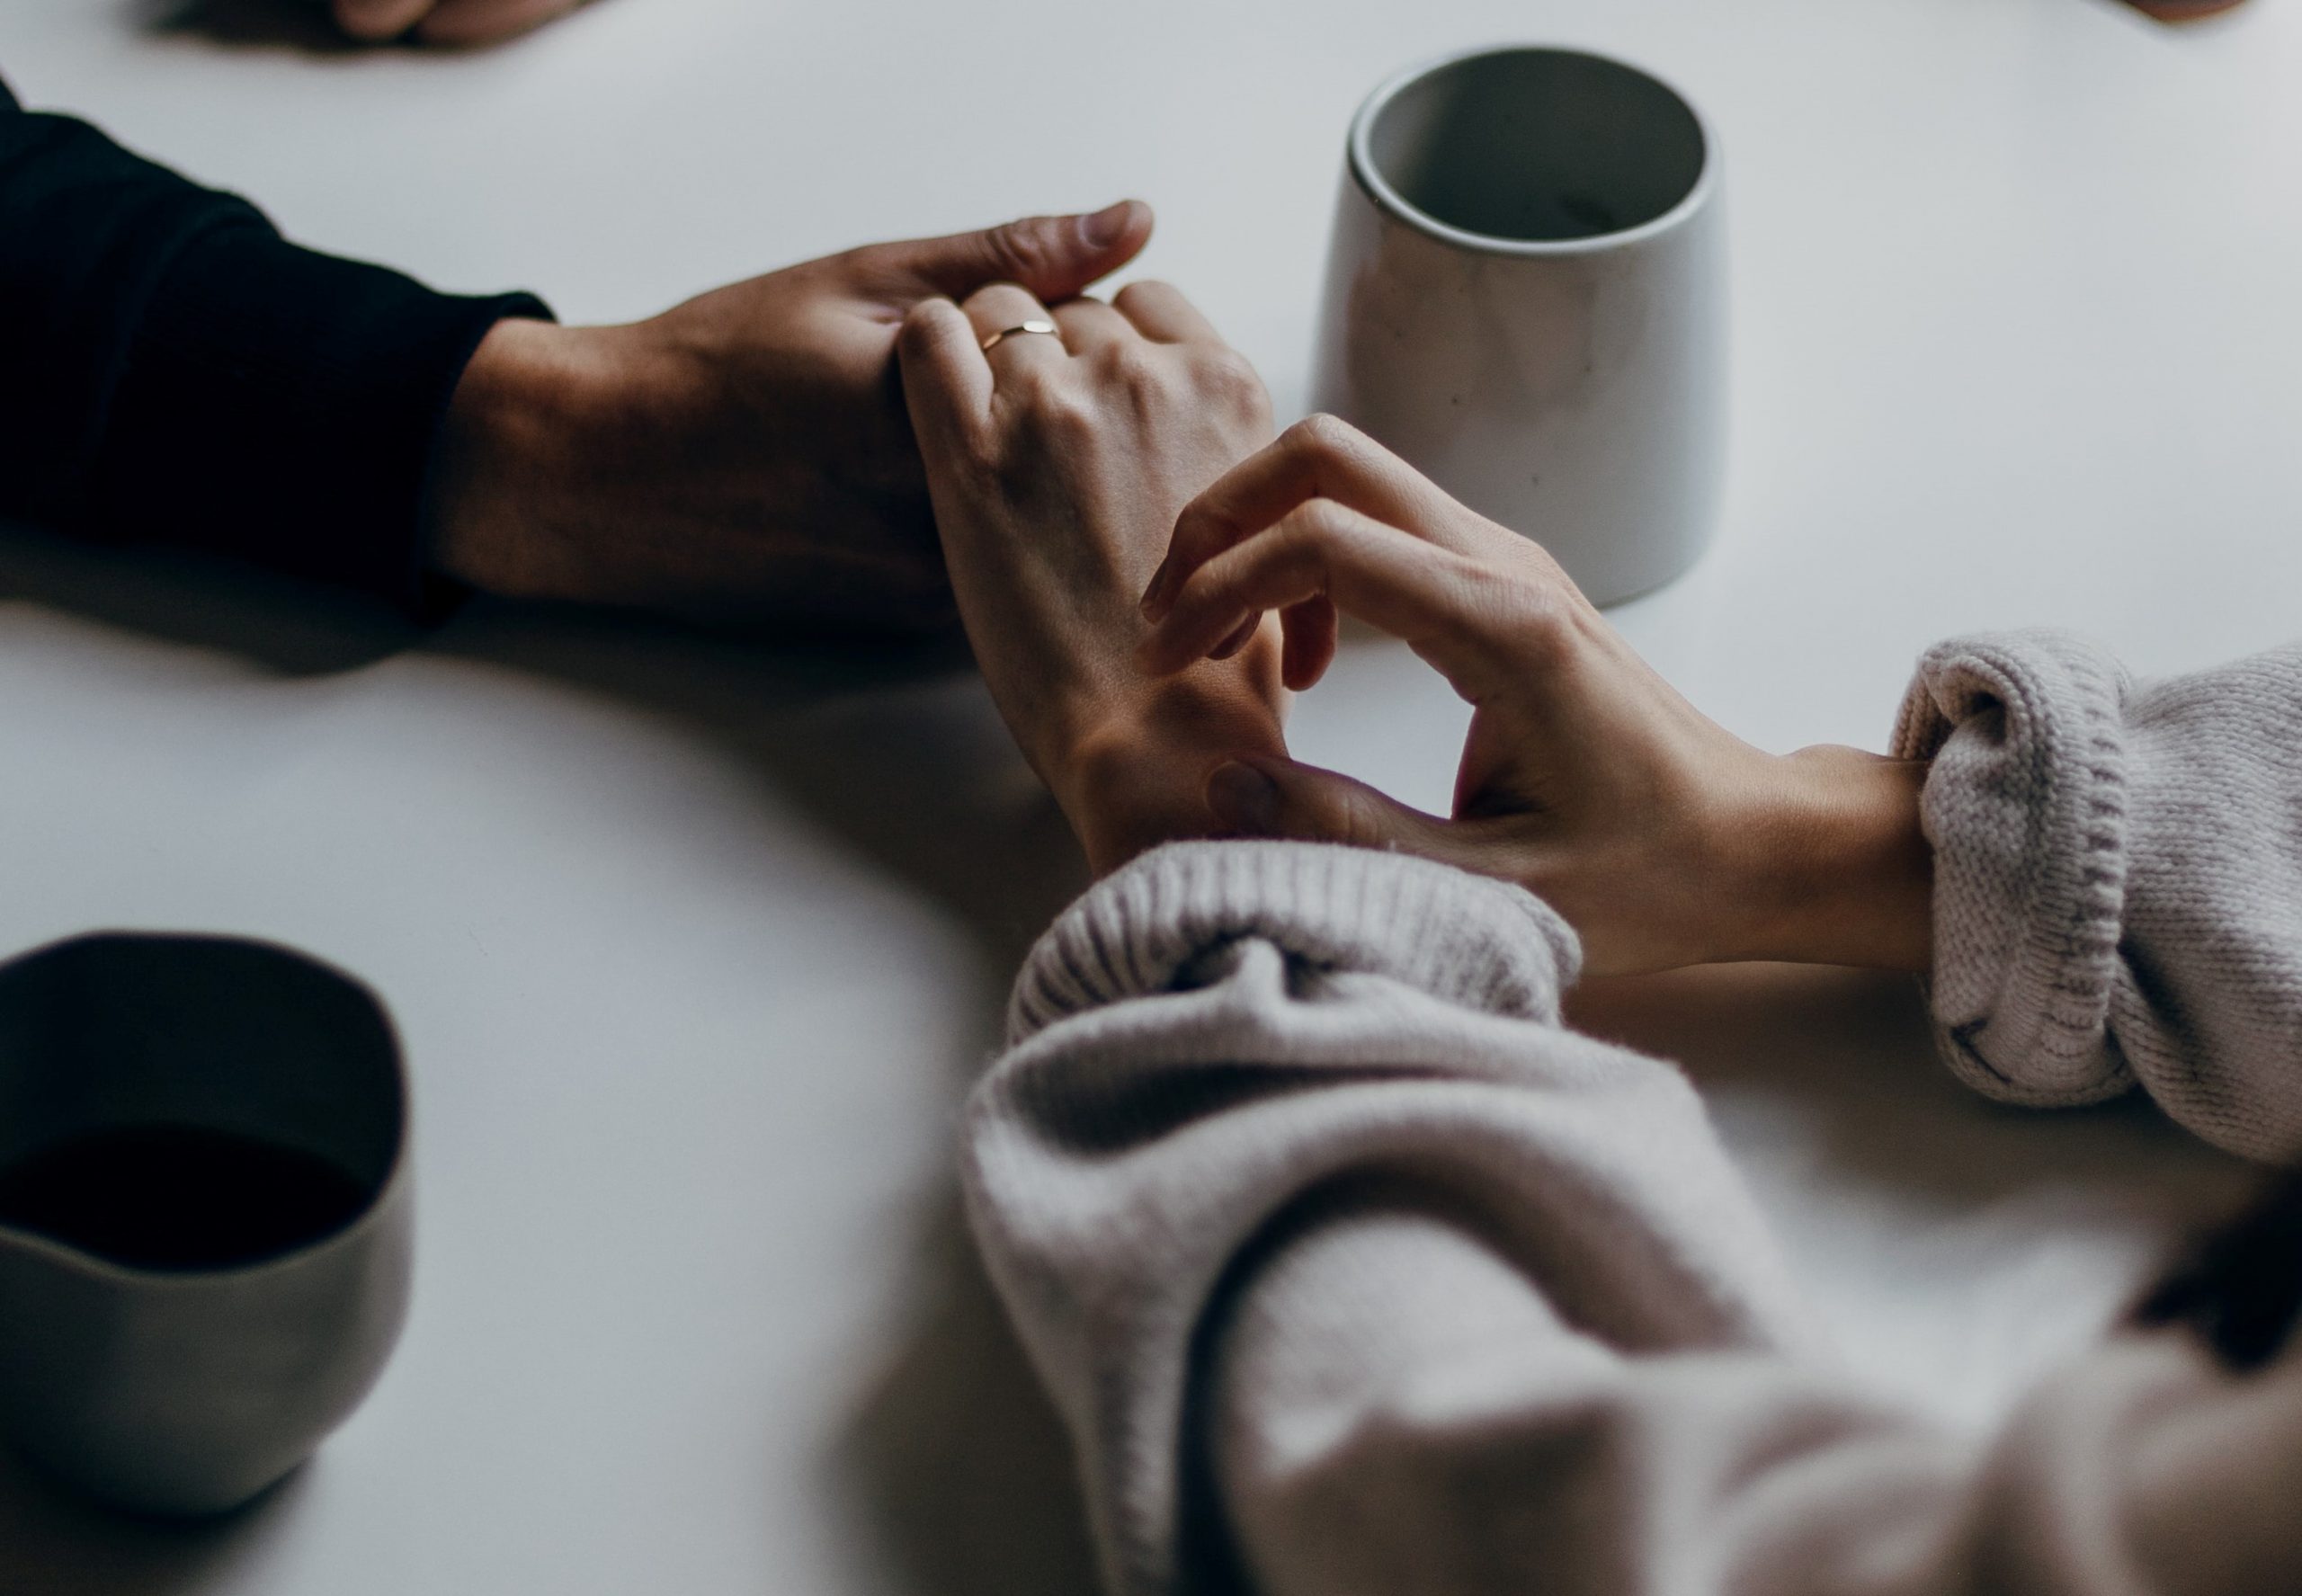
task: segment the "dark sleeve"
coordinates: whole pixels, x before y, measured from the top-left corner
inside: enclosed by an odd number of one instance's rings
[[[0,514],[92,538],[171,544],[241,558],[412,603],[422,584],[424,486],[435,435],[463,368],[486,331],[505,316],[549,317],[531,295],[464,298],[437,293],[397,272],[291,245],[245,200],[206,189],[123,150],[85,122],[24,111],[0,84]]]

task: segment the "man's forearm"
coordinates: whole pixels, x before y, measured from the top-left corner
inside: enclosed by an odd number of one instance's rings
[[[85,122],[24,111],[0,90],[0,513],[85,536],[190,546],[413,602],[422,576],[424,546],[420,517],[435,433],[466,360],[500,317],[549,314],[528,295],[468,299],[437,294],[397,273],[289,245],[245,200],[205,189],[120,148]]]

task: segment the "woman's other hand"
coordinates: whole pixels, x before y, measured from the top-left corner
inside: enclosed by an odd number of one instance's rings
[[[1620,973],[1723,959],[1768,958],[1924,968],[1930,951],[1931,860],[1917,810],[1924,768],[1833,746],[1774,757],[1744,743],[1700,713],[1644,663],[1539,545],[1465,509],[1396,457],[1344,424],[1323,415],[1302,423],[1197,497],[1177,520],[1170,549],[1145,595],[1144,664],[1161,676],[1220,658],[1269,611],[1283,617],[1285,685],[1300,691],[1316,682],[1334,655],[1338,609],[1404,639],[1475,708],[1449,820],[1427,816],[1334,773],[1263,756],[1231,762],[1212,775],[1208,798],[1231,830],[1405,850],[1521,883],[1556,906],[1581,933],[1593,973]]]
[[[1271,436],[1269,400],[1257,376],[1173,288],[1137,282],[1106,303],[1080,298],[1049,309],[1019,286],[996,283],[964,301],[926,300],[911,310],[898,341],[903,379],[959,611],[995,701],[1026,757],[1057,798],[1099,875],[1158,842],[1217,830],[1203,797],[1209,772],[1233,757],[1282,754],[1277,630],[1254,628],[1223,661],[1183,661],[1155,680],[1138,664],[1137,647],[1149,629],[1137,602],[1184,504]],[[1058,333],[1007,331],[1052,322]]]

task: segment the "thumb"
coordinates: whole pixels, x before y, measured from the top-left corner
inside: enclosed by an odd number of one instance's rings
[[[993,281],[1014,282],[1048,304],[1073,298],[1099,279],[1125,265],[1142,251],[1152,232],[1153,212],[1147,203],[1130,199],[1092,214],[1031,218],[978,231],[881,247],[886,265],[933,292],[961,300]]]
[[[1326,842],[1364,848],[1407,852],[1484,873],[1493,873],[1493,863],[1479,843],[1452,823],[1400,803],[1370,786],[1337,773],[1279,758],[1241,755],[1218,767],[1209,777],[1204,798],[1218,821],[1235,834],[1245,836]]]

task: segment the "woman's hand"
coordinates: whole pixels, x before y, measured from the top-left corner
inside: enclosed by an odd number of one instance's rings
[[[1203,798],[1209,772],[1230,757],[1282,754],[1277,634],[1253,628],[1223,662],[1182,662],[1156,680],[1137,664],[1137,646],[1148,629],[1137,602],[1184,503],[1271,436],[1270,405],[1259,379],[1174,289],[1137,282],[1107,304],[1082,298],[1049,309],[1019,286],[995,284],[965,301],[924,300],[906,318],[898,345],[903,379],[959,613],[996,703],[1028,760],[1055,794],[1099,875],[1158,842],[1218,830]],[[1004,331],[1050,320],[1060,333],[1012,332],[987,352],[981,344]]]
[[[1155,627],[1139,657],[1162,676],[1224,655],[1269,611],[1282,613],[1286,686],[1309,688],[1334,658],[1338,609],[1402,638],[1476,707],[1449,821],[1419,813],[1343,777],[1264,756],[1233,762],[1212,774],[1208,798],[1234,831],[1403,849],[1521,883],[1556,906],[1581,933],[1593,973],[1619,973],[1722,959],[1769,958],[1925,968],[1930,950],[1931,858],[1917,817],[1923,767],[1834,747],[1775,757],[1746,745],[1700,713],[1642,661],[1539,546],[1465,509],[1399,459],[1344,424],[1325,416],[1309,419],[1226,476],[1185,509],[1143,604]]]

